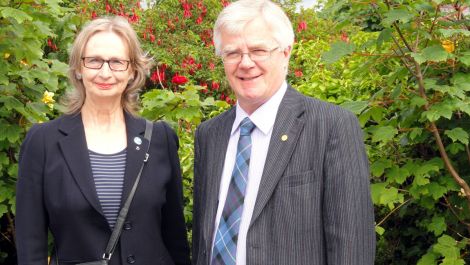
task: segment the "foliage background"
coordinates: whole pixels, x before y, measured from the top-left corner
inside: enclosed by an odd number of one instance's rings
[[[464,264],[469,261],[470,191],[467,184],[470,178],[469,134],[470,130],[470,64],[469,1],[416,0],[376,1],[320,1],[321,9],[296,10],[297,0],[287,0],[280,3],[291,19],[296,35],[288,77],[288,82],[304,94],[341,105],[357,114],[364,131],[364,138],[371,166],[371,190],[376,212],[377,251],[376,264]],[[138,1],[0,0],[0,264],[16,264],[14,241],[15,188],[19,147],[26,132],[33,123],[47,121],[61,114],[60,96],[69,88],[66,78],[68,51],[75,35],[84,23],[98,16],[117,15],[127,17],[138,33],[144,47],[157,61],[142,92],[142,116],[153,120],[162,119],[170,122],[180,137],[180,155],[184,178],[185,216],[190,229],[192,218],[192,187],[193,133],[199,123],[220,113],[236,103],[224,77],[222,64],[214,54],[212,39],[212,25],[219,11],[231,1],[224,0],[176,0]]]

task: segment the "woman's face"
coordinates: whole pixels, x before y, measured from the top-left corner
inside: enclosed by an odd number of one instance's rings
[[[113,32],[99,32],[92,36],[88,41],[85,47],[81,63],[80,71],[85,89],[86,96],[86,100],[100,101],[103,102],[103,100],[115,102],[120,102],[121,97],[129,82],[134,77],[130,61],[128,48],[120,36]]]

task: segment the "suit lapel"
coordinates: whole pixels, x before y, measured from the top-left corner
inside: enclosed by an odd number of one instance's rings
[[[70,170],[72,175],[84,196],[96,211],[103,215],[100,203],[98,199],[94,181],[92,174],[85,134],[81,114],[77,114],[72,116],[64,116],[59,126],[59,130],[66,136],[59,140],[59,145],[64,158]]]
[[[205,211],[206,215],[205,219],[210,221],[205,222],[204,231],[208,244],[212,244],[212,236],[214,232],[214,222],[216,215],[218,203],[220,184],[227,149],[231,131],[236,114],[235,108],[233,108],[227,112],[227,117],[222,118],[218,126],[214,126],[209,133],[209,137],[205,139],[208,143],[209,148],[208,149],[208,161],[204,161],[210,164],[207,166],[209,173],[206,181],[207,189],[207,197]]]
[[[256,201],[250,225],[255,221],[269,200],[278,182],[282,176],[298,141],[299,137],[304,125],[304,121],[302,115],[305,109],[304,101],[301,95],[291,87],[289,87],[279,107],[278,113],[275,121],[263,172]]]
[[[125,111],[125,115],[127,138],[127,147],[126,164],[126,168],[125,172],[124,179],[123,191],[121,199],[121,207],[124,203],[127,198],[134,183],[136,178],[144,159],[145,155],[146,148],[149,143],[144,137],[145,127],[145,123],[143,119],[137,118],[126,112]]]

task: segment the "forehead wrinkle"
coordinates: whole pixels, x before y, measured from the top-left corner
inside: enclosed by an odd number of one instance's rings
[[[243,42],[243,46],[245,46],[249,49],[254,48],[267,48],[271,45],[268,44],[272,42],[271,41],[261,40],[254,40],[252,41],[246,40]],[[223,53],[230,52],[238,50],[241,50],[239,46],[240,45],[229,44],[224,47],[223,47],[222,51]]]

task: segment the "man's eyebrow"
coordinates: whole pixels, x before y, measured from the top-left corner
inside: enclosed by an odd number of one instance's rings
[[[239,49],[235,46],[229,46],[231,45],[224,47],[222,50],[223,53],[230,52],[232,52],[237,50]]]

